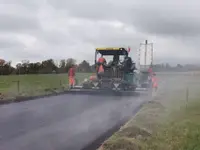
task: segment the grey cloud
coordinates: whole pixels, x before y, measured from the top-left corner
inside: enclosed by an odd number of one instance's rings
[[[38,39],[43,41],[47,43],[47,44],[54,45],[69,45],[67,46],[71,45],[76,44],[75,40],[72,38],[71,37],[71,36],[66,33],[60,32],[62,31],[53,30],[51,31],[41,31],[41,32],[37,34]]]
[[[22,48],[5,48],[0,50],[1,57],[5,58],[7,61],[11,61],[10,60],[15,64],[20,61],[23,60],[30,60],[31,62],[34,61],[40,61],[45,59],[44,56],[39,53],[35,53],[32,51],[24,51],[24,49]]]
[[[28,59],[40,57],[41,59],[41,55],[36,53],[33,52],[35,51],[31,51],[28,49],[26,49],[26,45],[22,43],[23,42],[17,40],[16,37],[12,36],[5,36],[7,37],[2,36],[1,38],[0,36],[0,53],[2,58],[2,56],[6,56],[8,55],[13,58],[13,57],[23,59],[27,59],[28,57]],[[6,58],[9,60],[10,60],[10,58]]]
[[[125,21],[127,21],[131,12],[130,9],[131,5],[131,1],[130,1],[127,3],[122,2],[114,0],[102,0],[98,1],[90,0],[75,0],[71,1],[59,0],[48,0],[48,1],[54,8],[66,10],[69,14],[71,16],[82,18],[85,18],[95,20],[114,20],[119,19]]]
[[[134,16],[133,22],[134,26],[139,30],[143,32],[144,32],[157,35],[170,36],[199,36],[200,34],[200,17],[189,16],[188,14],[185,14],[184,10],[180,12],[181,11],[176,11],[168,9],[158,9],[148,8],[146,9],[138,9],[137,11],[133,11],[133,18]]]
[[[35,17],[21,16],[16,16],[5,14],[0,14],[0,31],[3,32],[21,32],[32,31],[40,29],[40,25],[38,21]]]
[[[111,46],[109,47],[116,46],[138,46],[139,44],[139,42],[141,42],[143,38],[138,36],[139,37],[136,37],[130,34],[126,33],[118,32],[118,33],[114,30],[110,30],[105,28],[98,36],[94,38],[89,35],[84,35],[83,41],[87,43],[93,43],[93,45],[98,46],[104,46],[102,47]]]
[[[23,48],[24,46],[25,45],[20,42],[14,39],[8,38],[0,38],[0,48],[4,49],[5,48]]]
[[[198,0],[194,0],[193,3],[186,0],[170,0],[166,1],[154,0],[129,1],[127,0],[123,1],[115,0],[103,0],[99,1],[87,0],[82,1],[82,0],[67,1],[63,0],[57,1],[59,0],[48,0],[50,4],[56,8],[61,9],[65,9],[71,16],[90,19],[95,20],[118,20],[128,24],[132,24],[135,27],[142,32],[155,35],[170,36],[198,36],[200,33],[200,18],[198,14],[200,14],[200,9],[199,11],[200,3]]]
[[[0,31],[2,34],[13,33],[22,35],[27,33],[36,39],[36,43],[31,44],[27,51],[22,50],[20,43],[10,42],[3,42],[2,47],[16,47],[14,48],[9,48],[16,52],[16,57],[21,58],[27,56],[34,59],[38,58],[42,59],[44,54],[47,58],[53,56],[58,57],[80,57],[77,59],[82,59],[93,58],[94,48],[98,46],[126,46],[130,45],[133,49],[137,49],[140,42],[147,38],[151,38],[152,35],[156,35],[158,39],[164,36],[164,43],[169,40],[169,36],[175,38],[170,41],[176,41],[182,37],[188,37],[199,36],[200,30],[200,22],[198,1],[194,2],[197,6],[191,6],[190,3],[186,5],[186,0],[178,1],[169,0],[165,1],[155,0],[142,0],[138,1],[134,0],[126,0],[122,1],[116,0],[101,0],[97,1],[91,0],[75,0],[71,1],[67,0],[44,0],[45,1],[36,0],[32,1],[26,0],[0,0],[1,3],[14,4],[13,8],[0,10]],[[101,24],[100,21],[108,21],[106,22],[118,21],[122,23],[125,27],[116,28],[108,24]],[[135,29],[136,33],[124,30],[126,26]],[[74,17],[76,21],[70,25],[70,19],[73,19]],[[172,42],[176,51],[181,51],[176,49],[176,42]],[[195,45],[193,49],[198,49],[198,44],[193,44]],[[169,59],[170,57],[165,56],[161,59]],[[163,49],[161,45],[158,49]],[[77,53],[81,54],[78,56],[75,54]],[[66,51],[70,49],[70,53]],[[48,4],[44,3],[47,1]]]
[[[118,46],[122,47],[126,47],[130,46],[131,48],[132,55],[135,57],[137,51],[139,47],[139,43],[145,39],[146,38],[136,33],[126,31],[126,26],[124,27],[119,28],[115,28],[112,26],[106,24],[102,25],[98,24],[89,25],[85,27],[85,26],[81,28],[81,25],[73,26],[72,25],[69,29],[70,33],[70,36],[71,34],[73,39],[77,39],[81,40],[84,44],[83,48],[76,51],[82,56],[82,59],[85,59],[91,63],[94,63],[94,51],[96,47],[118,47]]]
[[[33,1],[29,0],[0,0],[1,3],[4,4],[9,4],[20,5],[26,7],[30,8],[28,9],[36,10],[40,7],[38,6],[44,2],[44,0],[31,0]]]

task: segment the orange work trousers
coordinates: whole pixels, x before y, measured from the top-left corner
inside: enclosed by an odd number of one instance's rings
[[[75,84],[75,77],[73,76],[69,76],[69,84],[70,86],[74,86]]]
[[[152,82],[152,88],[156,90],[154,91],[157,91],[158,87],[157,79],[154,79]]]

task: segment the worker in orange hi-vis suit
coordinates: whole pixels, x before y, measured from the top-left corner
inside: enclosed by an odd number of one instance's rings
[[[151,76],[153,72],[153,71],[151,67],[148,69],[148,72]]]
[[[75,67],[73,64],[72,66],[69,70],[68,72],[69,84],[70,88],[72,88],[75,84]]]
[[[101,76],[104,72],[104,66],[103,66],[106,62],[105,57],[104,59],[103,54],[98,60],[98,68],[97,66],[98,77],[101,78]]]
[[[90,81],[93,81],[97,79],[96,75],[91,75],[93,76],[90,76],[89,80],[90,78]]]
[[[98,60],[98,63],[102,63],[100,64],[106,63],[106,61],[104,57],[103,56],[102,54],[101,56]]]
[[[156,92],[158,88],[158,80],[155,73],[153,73],[152,80],[152,88],[155,89]]]

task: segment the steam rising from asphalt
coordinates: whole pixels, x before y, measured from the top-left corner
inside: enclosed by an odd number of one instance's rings
[[[84,133],[88,132],[88,136],[81,139],[79,139],[79,144],[88,142],[94,140],[103,133],[104,133],[109,129],[120,123],[123,119],[127,117],[131,117],[133,114],[133,110],[140,104],[145,101],[144,97],[127,97],[106,97],[102,96],[102,101],[105,101],[104,102],[95,107],[89,109],[84,111],[83,113],[78,116],[70,118],[70,125],[69,125],[67,130],[73,131],[73,134],[80,134],[84,135]],[[63,129],[65,128],[64,126]]]
[[[0,122],[1,127],[0,131],[2,138],[0,142],[0,149],[18,150],[53,149],[71,149],[69,150],[80,149],[120,122],[123,118],[132,116],[133,112],[145,99],[144,97],[134,97],[106,96],[102,94],[98,96],[86,95],[65,95],[25,102],[17,104],[5,105],[0,107],[0,118],[3,118]]]

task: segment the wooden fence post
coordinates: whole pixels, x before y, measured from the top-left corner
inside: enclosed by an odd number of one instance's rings
[[[60,79],[60,88],[62,85],[62,81]]]
[[[187,109],[189,98],[189,88],[187,86],[186,91],[186,107]]]
[[[20,81],[18,79],[17,84],[17,89],[19,95],[20,92]]]

